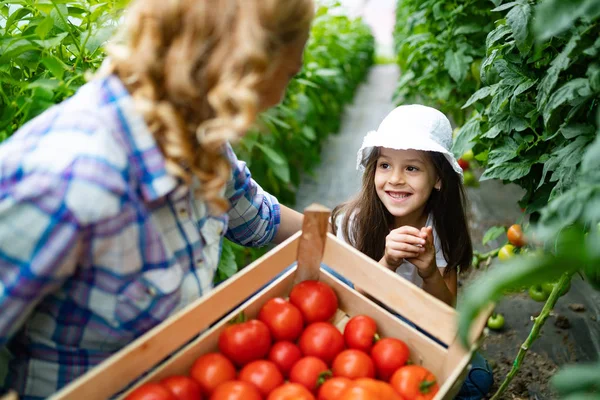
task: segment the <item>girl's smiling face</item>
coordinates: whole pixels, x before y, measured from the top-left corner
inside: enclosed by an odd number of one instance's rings
[[[441,182],[436,173],[434,166],[426,152],[415,150],[397,150],[385,148],[381,148],[380,156],[377,161],[374,182],[377,195],[387,209],[396,219],[396,227],[404,225],[410,225],[414,226],[424,224],[426,220],[424,213],[426,204],[434,188],[440,190]]]

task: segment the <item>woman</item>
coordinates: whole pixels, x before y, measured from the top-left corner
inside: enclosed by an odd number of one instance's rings
[[[279,102],[290,79],[299,71],[314,9],[313,0],[136,0],[127,10],[123,38],[109,48],[106,68],[72,97],[29,122],[0,146],[0,341],[12,354],[5,386],[15,389],[22,398],[34,399],[47,397],[212,288],[223,236],[243,245],[256,246],[284,240],[300,228],[303,216],[281,205],[253,180],[244,162],[238,161],[229,144],[243,135],[261,111]]]

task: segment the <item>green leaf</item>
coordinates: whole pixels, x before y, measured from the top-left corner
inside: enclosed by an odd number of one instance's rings
[[[581,97],[587,97],[591,95],[591,90],[588,79],[582,78],[577,78],[568,82],[553,93],[543,110],[543,114],[544,122],[547,124],[554,111],[561,106],[566,103],[572,102],[574,100]]]
[[[68,34],[67,32],[57,34],[55,37],[49,39],[41,40],[35,40],[33,41],[47,50],[52,49],[60,45],[61,43]]]
[[[218,273],[218,277],[216,277],[216,283],[221,282],[231,277],[237,273],[238,268],[234,251],[232,243],[225,239],[223,242],[221,255],[217,269]]]
[[[500,165],[496,165],[486,170],[480,178],[480,181],[491,179],[500,179],[510,181],[515,181],[527,175],[530,171],[532,166],[535,162],[531,160],[516,161],[518,162],[508,163],[508,162]]]
[[[498,83],[494,85],[488,86],[483,87],[473,94],[469,99],[462,107],[462,109],[464,109],[468,107],[477,101],[478,101],[491,95],[493,95],[498,87]]]
[[[518,48],[523,55],[527,54],[531,48],[533,41],[532,37],[529,34],[528,26],[531,15],[531,8],[528,2],[526,0],[521,2],[510,10],[506,17],[508,25],[510,26]]]
[[[499,12],[507,10],[512,8],[516,6],[521,3],[518,1],[514,1],[502,5],[491,10],[493,12]]]
[[[474,60],[470,55],[465,55],[462,50],[455,51],[448,49],[445,54],[444,66],[448,71],[453,80],[459,84],[463,82],[466,77],[470,67],[470,63]]]
[[[517,152],[519,148],[519,143],[511,137],[507,137],[505,141],[502,146],[497,147],[490,151],[489,156],[489,162],[494,165],[502,164],[507,161],[511,160],[517,157]]]
[[[453,144],[452,151],[457,158],[461,157],[464,153],[473,147],[473,140],[481,134],[480,121],[478,118],[474,117],[469,120],[459,131],[457,135]]]
[[[590,124],[573,124],[569,125],[561,126],[560,133],[567,139],[572,139],[577,137],[581,135],[590,135],[594,134],[595,130],[594,126]]]
[[[97,30],[92,31],[89,37],[85,35],[81,35],[81,44],[85,43],[85,47],[89,54],[93,54],[94,53],[109,40],[113,33],[115,28],[111,26],[112,27],[104,27]]]
[[[488,229],[485,233],[482,240],[482,244],[485,245],[489,242],[492,241],[496,239],[506,232],[506,228],[503,226],[493,226]]]
[[[576,47],[581,37],[578,33],[574,33],[567,44],[559,54],[552,60],[550,68],[547,70],[546,74],[538,86],[538,90],[539,92],[537,102],[539,109],[543,109],[549,97],[551,92],[554,88],[561,72],[567,69],[572,62],[570,58],[571,54]]]
[[[42,21],[42,22],[38,24],[35,30],[35,34],[41,39],[45,39],[47,35],[54,26],[54,21],[50,16],[46,16]]]
[[[510,34],[511,30],[509,26],[504,23],[496,28],[487,35],[486,42],[486,48],[490,49],[498,42]]]
[[[63,80],[64,73],[68,68],[68,66],[64,64],[61,60],[54,56],[46,57],[41,59],[42,64],[59,80]]]
[[[600,171],[600,134],[597,134],[595,139],[587,148],[582,160],[581,166],[581,170],[582,174],[588,174]]]
[[[568,142],[563,146],[554,151],[550,159],[545,162],[542,174],[538,188],[543,184],[547,173],[551,171],[554,171],[560,168],[567,168],[576,167],[582,159],[583,154],[583,150],[590,141],[590,139],[583,136],[579,136],[574,141]],[[565,172],[557,174],[559,177],[563,176]]]
[[[540,2],[536,8],[535,17],[533,27],[537,40],[540,42],[544,41],[565,31],[572,27],[575,21],[584,16],[592,20],[596,18],[600,15],[600,3],[596,0],[546,0]]]
[[[290,174],[289,165],[286,159],[274,150],[266,145],[260,143],[256,143],[256,146],[261,149],[265,156],[266,156],[266,160],[272,169],[274,174],[279,178],[286,184],[290,182]]]

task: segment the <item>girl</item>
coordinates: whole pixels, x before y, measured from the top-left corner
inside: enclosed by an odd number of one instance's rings
[[[405,105],[395,109],[382,121],[378,129],[367,134],[358,153],[357,168],[364,171],[361,191],[354,199],[335,208],[332,214],[333,230],[336,235],[367,255],[447,304],[454,305],[456,301],[458,268],[468,268],[472,258],[472,246],[465,214],[466,195],[462,182],[462,170],[450,150],[452,143],[452,129],[449,121],[440,111],[420,105]],[[467,399],[481,399],[489,390],[493,381],[490,368],[481,356],[476,354],[470,376],[458,398]]]
[[[301,228],[302,215],[280,205],[252,179],[245,163],[238,161],[228,143],[242,136],[261,111],[279,102],[291,77],[298,73],[314,10],[313,0],[137,0],[127,9],[123,39],[112,45],[103,73],[82,87],[74,96],[29,122],[0,146],[0,348],[6,345],[11,354],[5,386],[14,388],[23,399],[44,399],[211,289],[223,236],[243,245],[260,246],[272,241],[280,242]]]

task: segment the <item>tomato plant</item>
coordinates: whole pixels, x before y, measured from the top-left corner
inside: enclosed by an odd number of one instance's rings
[[[338,302],[337,297],[332,288],[323,282],[312,280],[306,280],[295,285],[290,293],[289,298],[291,303],[300,309],[305,321],[309,323],[324,321],[329,321],[335,314],[338,308]]]
[[[299,346],[303,354],[307,356],[315,356],[330,364],[334,359],[344,348],[344,338],[341,332],[332,324],[328,322],[316,322],[306,327],[299,339]]]
[[[402,73],[396,90],[395,99],[397,104],[422,103],[435,107],[451,117],[458,126],[462,126],[470,112],[461,109],[466,100],[480,87],[479,66],[485,54],[486,35],[493,29],[494,17],[490,11],[490,2],[486,0],[404,0],[398,3],[394,39],[398,63]]]
[[[219,336],[218,345],[220,351],[238,366],[242,366],[251,361],[263,358],[268,354],[271,344],[271,336],[268,327],[263,322],[254,319],[244,322],[231,324],[224,329]]]
[[[177,400],[198,400],[202,398],[202,391],[200,385],[196,381],[189,377],[185,376],[171,376],[164,379],[159,383],[167,388],[173,394]]]
[[[258,315],[258,319],[267,325],[274,339],[284,341],[295,341],[300,335],[303,329],[304,323],[302,314],[298,308],[283,298],[274,298],[268,300],[261,309]]]
[[[290,372],[289,379],[290,382],[297,383],[302,385],[312,392],[314,392],[327,378],[331,377],[331,372],[325,362],[319,358],[311,356],[306,356],[299,360],[292,368]]]
[[[410,354],[408,346],[401,340],[394,338],[383,338],[374,345],[371,351],[371,357],[375,365],[377,376],[384,381],[388,381],[394,372],[399,368],[405,365],[409,358]]]
[[[237,374],[234,364],[226,357],[219,353],[209,353],[199,357],[194,363],[190,370],[190,375],[200,386],[203,394],[210,396],[216,387],[222,383],[228,381],[235,380]]]
[[[396,371],[391,378],[390,382],[393,387],[403,398],[411,400],[429,400],[434,398],[439,389],[439,386],[435,377],[431,372],[422,366],[414,365],[409,365],[401,368]]]
[[[275,342],[268,354],[268,359],[277,365],[282,374],[287,377],[293,365],[302,358],[302,353],[299,347],[294,343],[286,341]]]
[[[358,315],[350,319],[344,328],[344,336],[345,342],[348,348],[357,349],[369,353],[373,345],[379,338],[375,321],[371,317],[364,315]]]
[[[245,365],[240,372],[238,379],[253,385],[258,389],[262,396],[268,396],[269,393],[277,387],[283,384],[284,378],[277,366],[277,365],[270,361],[264,360],[257,360]]]
[[[364,351],[353,349],[349,349],[343,351],[337,355],[332,364],[332,372],[334,376],[350,378],[350,379],[367,378],[375,378],[375,367],[372,359]]]

